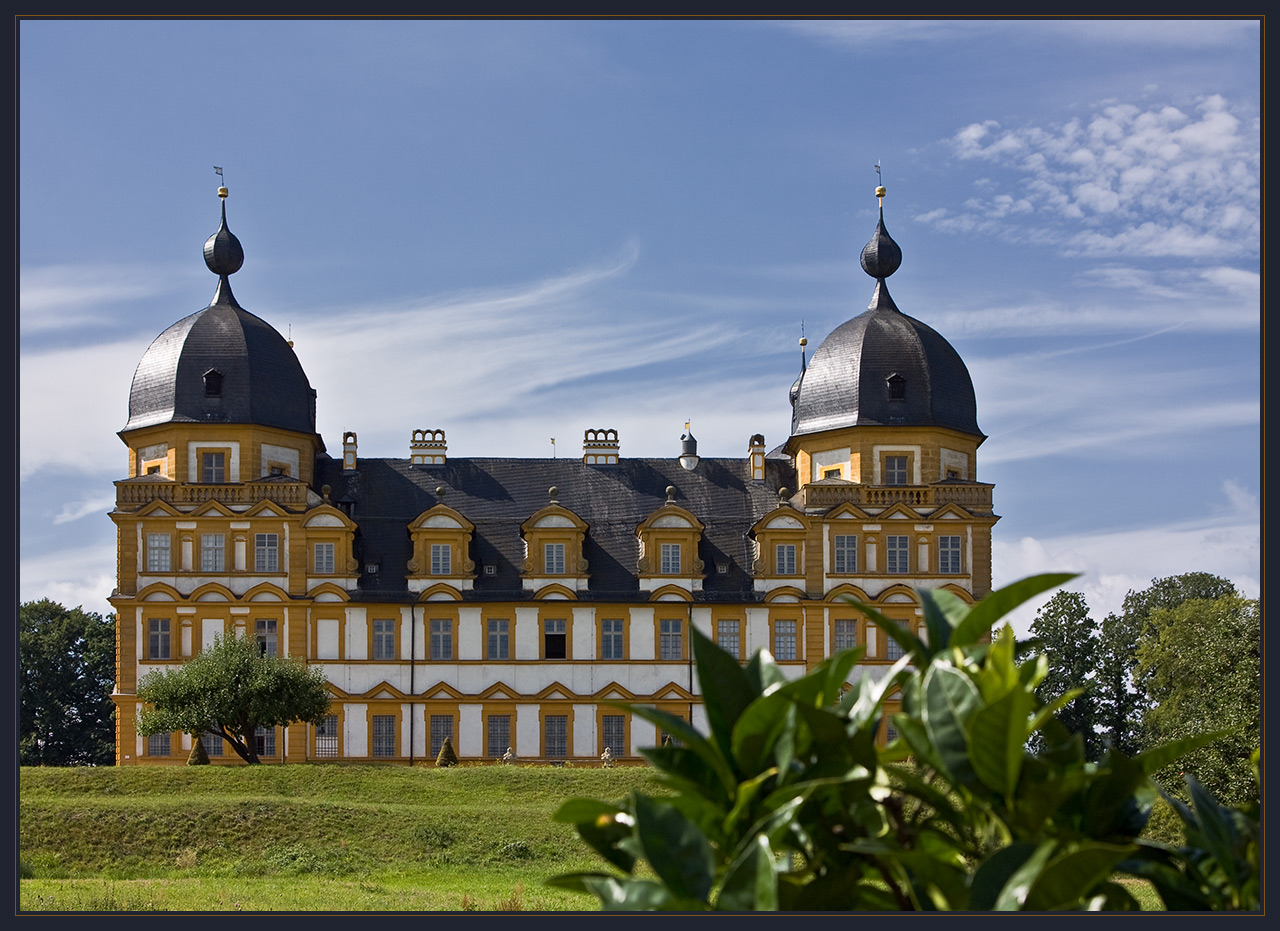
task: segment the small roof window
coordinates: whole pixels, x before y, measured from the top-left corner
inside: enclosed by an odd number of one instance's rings
[[[221,397],[223,374],[216,369],[211,369],[203,374],[205,397]]]

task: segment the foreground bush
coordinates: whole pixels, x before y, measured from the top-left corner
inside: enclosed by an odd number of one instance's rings
[[[619,871],[564,874],[550,884],[594,894],[606,910],[1138,910],[1138,903],[1114,875],[1125,872],[1149,879],[1168,909],[1257,909],[1260,901],[1258,813],[1224,808],[1189,779],[1193,808],[1173,803],[1186,828],[1186,844],[1173,846],[1139,838],[1160,791],[1150,775],[1181,755],[1222,735],[1186,739],[1131,757],[1109,748],[1099,763],[1086,762],[1081,737],[1064,731],[1053,713],[1080,693],[1071,690],[1046,706],[1034,694],[1048,670],[1043,656],[1019,663],[1008,625],[991,639],[993,625],[1017,605],[1073,577],[1047,574],[1018,582],[971,606],[946,591],[921,591],[928,642],[865,606],[860,609],[906,653],[879,683],[864,675],[851,690],[845,684],[861,652],[848,650],[790,682],[763,649],[745,667],[693,630],[693,643],[710,733],[704,736],[676,717],[639,705],[630,709],[682,741],[643,752],[677,796],[659,799],[636,791],[622,804],[574,798],[555,814]],[[903,711],[891,720],[899,736],[886,749],[875,745],[885,697],[900,694]],[[637,866],[647,864],[655,879],[637,877]],[[1026,749],[1038,732],[1038,753]]]

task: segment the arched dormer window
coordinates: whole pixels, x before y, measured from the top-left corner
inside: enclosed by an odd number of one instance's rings
[[[905,400],[905,393],[906,381],[905,377],[897,373],[893,373],[886,380],[889,401],[898,401]]]
[[[475,565],[470,555],[474,524],[460,513],[440,502],[417,517],[408,527],[413,543],[413,556],[408,564],[410,590],[422,591],[446,579],[461,589],[471,589],[475,576]]]
[[[210,369],[203,374],[204,388],[205,397],[213,398],[217,397],[221,397],[223,376],[217,369]]]
[[[642,590],[654,591],[673,584],[687,591],[701,590],[705,566],[699,555],[701,536],[706,527],[694,514],[674,503],[674,488],[669,489],[667,502],[648,516],[637,528],[638,551],[637,570]]]
[[[521,573],[526,586],[536,591],[544,585],[560,584],[573,589],[586,588],[588,579],[588,565],[583,553],[583,546],[588,526],[577,514],[559,505],[553,490],[552,503],[535,513],[520,526],[525,545],[525,557]]]

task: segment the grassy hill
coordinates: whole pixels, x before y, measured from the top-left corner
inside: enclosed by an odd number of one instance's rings
[[[23,910],[352,911],[593,910],[596,900],[544,887],[542,881],[557,872],[601,867],[569,826],[552,823],[551,813],[570,797],[621,798],[634,788],[657,792],[648,769],[501,766],[423,767],[311,764],[298,766],[23,768],[20,773],[19,837],[21,866],[20,905]]]

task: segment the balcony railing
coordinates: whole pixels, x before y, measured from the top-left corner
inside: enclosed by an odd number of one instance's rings
[[[305,509],[307,502],[307,486],[296,482],[264,482],[236,484],[189,484],[164,481],[148,482],[117,481],[117,508],[132,510],[159,499],[176,507],[193,506],[216,500],[230,508],[245,507],[267,500],[291,509]]]
[[[910,486],[871,486],[855,483],[836,484],[806,484],[803,489],[803,501],[805,510],[827,510],[846,502],[861,507],[884,508],[900,502],[914,508],[934,508],[951,502],[972,510],[991,510],[993,486],[984,484],[945,484]]]

